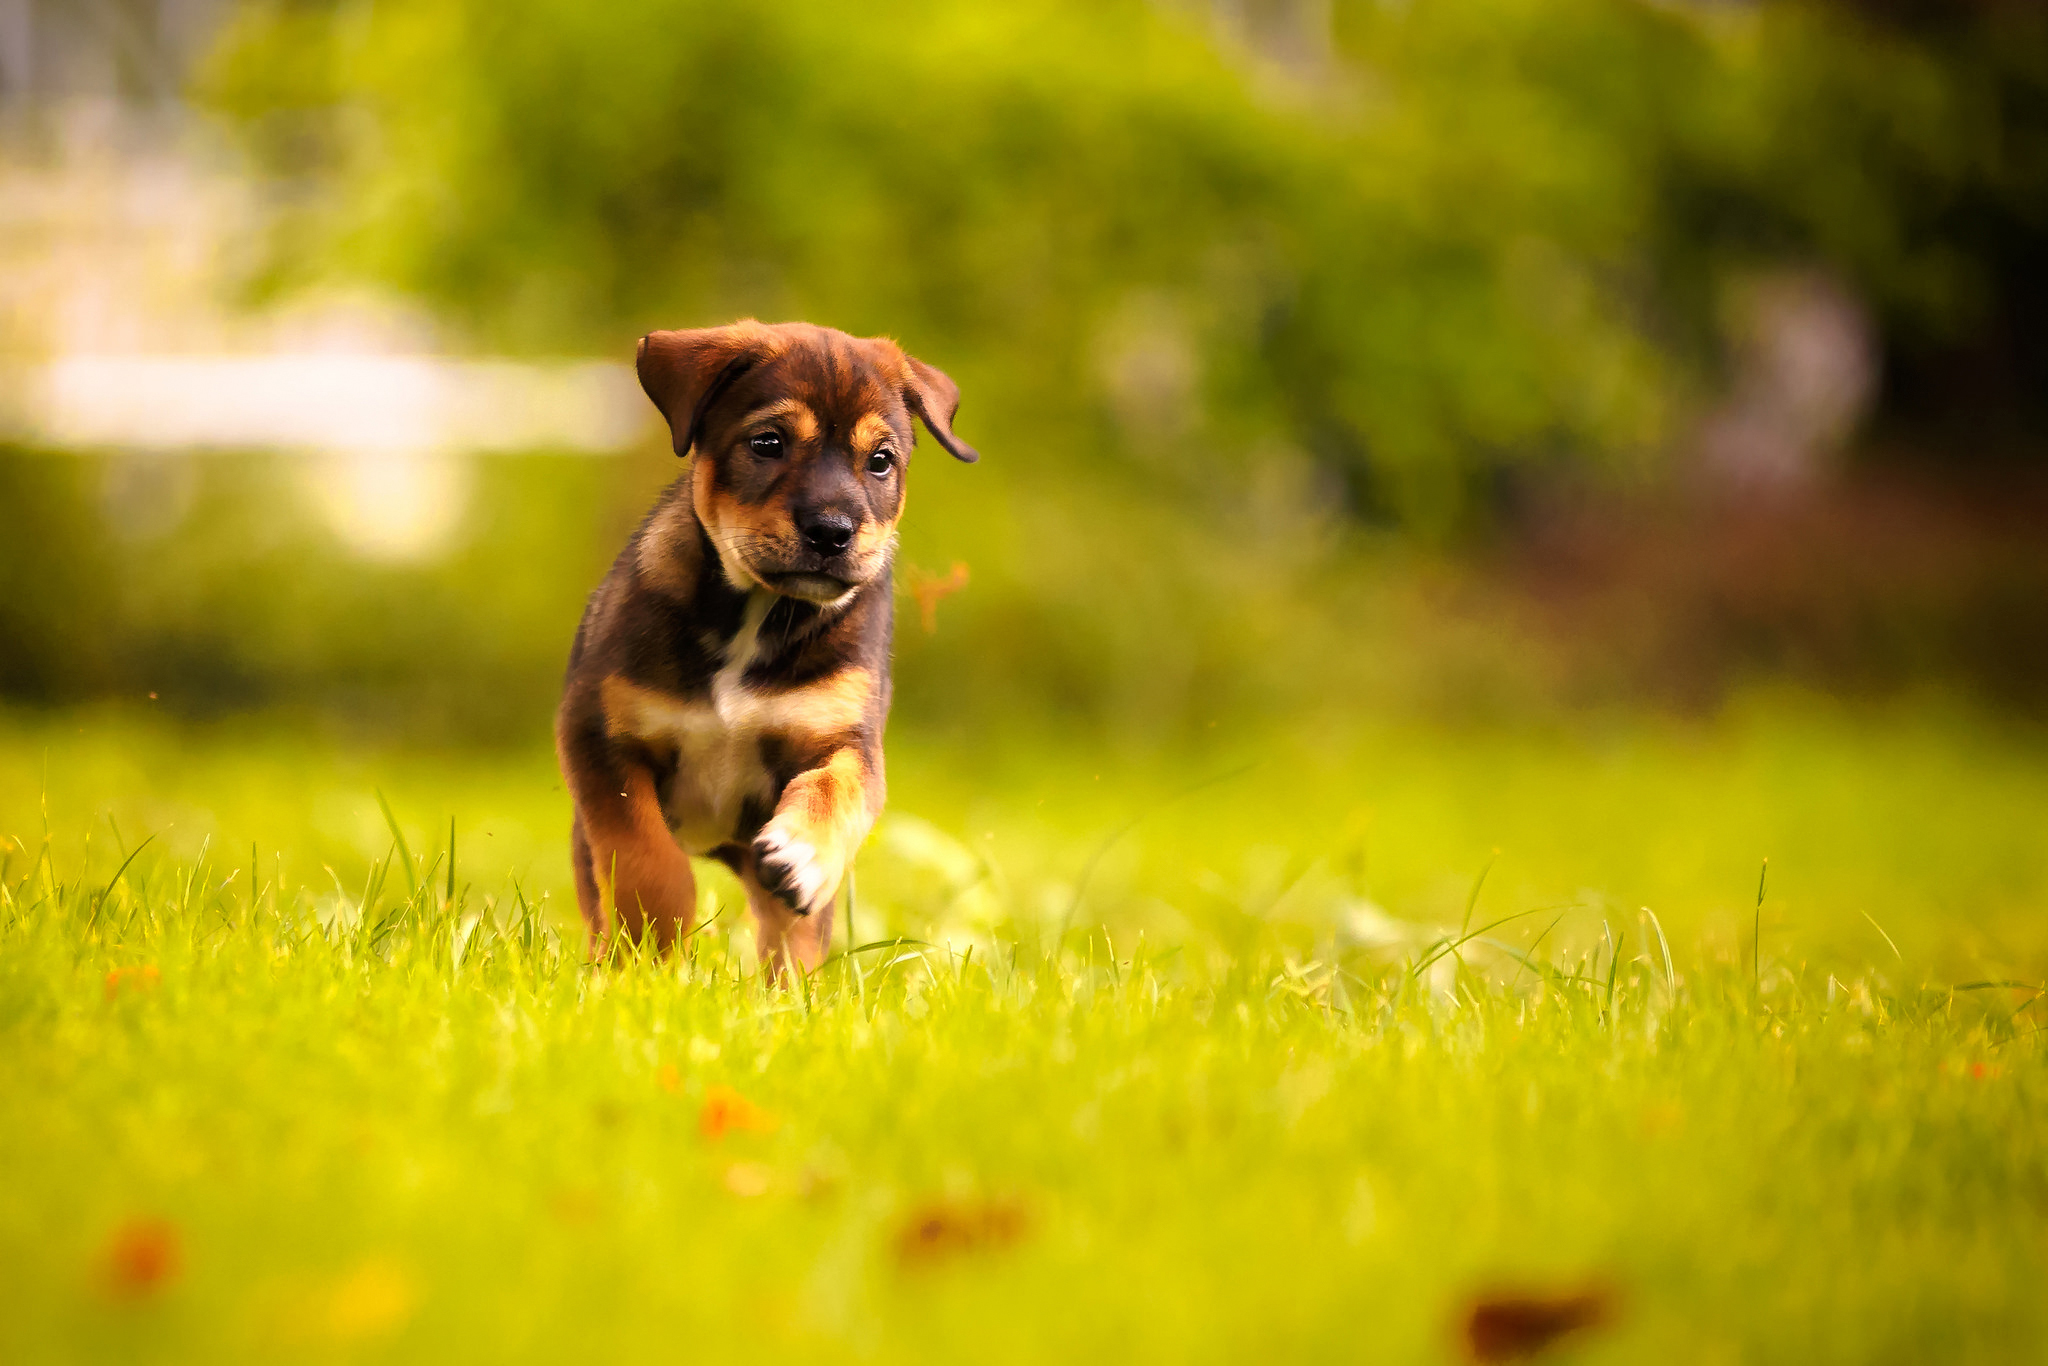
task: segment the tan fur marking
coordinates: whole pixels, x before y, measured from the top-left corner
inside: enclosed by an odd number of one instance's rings
[[[734,838],[741,809],[748,799],[765,799],[773,793],[773,780],[760,763],[759,738],[770,733],[828,740],[854,732],[862,723],[874,689],[872,673],[853,666],[802,687],[769,691],[747,688],[721,675],[710,698],[686,699],[612,675],[600,685],[607,731],[612,737],[632,739],[663,755],[675,755],[676,772],[665,817],[676,841],[700,855]]]
[[[864,414],[856,421],[851,436],[851,444],[855,453],[863,458],[884,443],[895,444],[895,434],[893,429],[881,415],[870,412]]]
[[[814,410],[802,400],[792,397],[786,397],[752,411],[742,420],[739,429],[744,433],[757,426],[779,419],[786,424],[792,438],[798,445],[807,445],[817,440],[821,427]]]
[[[672,598],[687,599],[694,590],[701,567],[701,547],[692,525],[694,519],[688,503],[679,500],[669,504],[657,513],[641,539],[636,557],[636,567],[644,584]]]
[[[857,750],[842,747],[822,766],[799,775],[787,785],[771,825],[782,828],[790,836],[808,843],[829,871],[830,891],[835,893],[846,861],[873,821],[868,807],[865,767]]]
[[[691,700],[639,685],[615,674],[605,679],[600,687],[609,735],[656,743],[674,740],[691,731],[717,729],[743,733],[750,738],[769,733],[830,737],[856,729],[862,722],[873,691],[873,674],[865,668],[848,667],[807,685],[786,689],[720,688],[717,699]]]
[[[699,458],[692,475],[693,507],[713,544],[727,582],[738,591],[747,592],[768,587],[747,565],[746,556],[740,552],[742,543],[782,540],[782,530],[776,524],[776,504],[753,509],[716,490],[712,462]]]
[[[823,737],[839,735],[858,729],[864,718],[875,688],[872,672],[862,667],[848,667],[805,686],[769,693],[755,693],[751,702],[763,730],[789,734]]]
[[[871,520],[864,523],[856,534],[853,552],[865,563],[894,549],[897,521],[888,521]]]
[[[773,783],[759,759],[758,731],[729,727],[709,700],[684,699],[612,676],[602,682],[602,696],[608,734],[633,739],[660,753],[674,755],[675,770],[663,816],[674,843],[700,855],[734,838],[741,810],[748,799],[764,800],[773,795]]]

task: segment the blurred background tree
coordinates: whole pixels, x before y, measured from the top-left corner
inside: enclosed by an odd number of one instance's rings
[[[939,634],[905,631],[903,710],[936,726],[987,709],[1153,738],[1283,709],[1380,702],[1481,710],[1652,692],[1697,702],[1753,669],[1790,669],[1848,685],[1958,676],[2032,706],[2048,673],[2043,556],[2031,550],[2048,371],[2041,264],[2048,211],[2048,17],[2034,5],[1596,0],[881,3],[505,0],[251,0],[234,6],[196,81],[201,102],[233,126],[268,186],[272,231],[240,275],[253,303],[364,280],[428,303],[460,347],[486,354],[623,356],[641,331],[758,315],[892,334],[962,382],[962,426],[992,458],[972,472],[923,466],[904,556],[913,570],[973,567]],[[89,525],[90,482],[14,460],[18,538],[0,616],[18,661],[0,673],[17,695],[72,696],[169,677],[236,704],[362,696],[435,727],[533,732],[581,595],[669,465],[651,439],[631,463],[504,466],[483,477],[467,547],[431,567],[368,570],[304,538],[224,533],[283,513],[216,465],[218,518],[140,551]],[[60,626],[92,601],[109,603],[90,649]]]
[[[269,280],[359,271],[436,300],[494,347],[617,350],[619,334],[679,319],[807,315],[909,336],[972,371],[985,407],[1115,456],[1135,437],[1228,453],[1278,435],[1352,481],[1360,509],[1438,528],[1483,507],[1501,469],[1558,462],[1627,467],[1672,444],[1673,423],[1714,374],[1730,280],[1784,267],[1823,271],[1873,314],[1885,353],[1887,417],[2033,419],[2044,384],[2039,256],[2048,136],[2048,18],[2028,5],[1647,4],[1634,0],[1222,5],[894,3],[852,14],[828,4],[433,2],[412,6],[258,4],[244,8],[211,74],[213,99],[245,124],[272,170],[312,189]],[[1118,415],[1138,432],[1096,430]]]

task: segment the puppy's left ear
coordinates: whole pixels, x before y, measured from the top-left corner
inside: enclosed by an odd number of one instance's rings
[[[951,423],[961,401],[958,386],[943,372],[913,357],[905,356],[904,381],[906,403],[921,419],[938,443],[957,459],[971,464],[979,459],[978,452],[952,434]]]
[[[642,387],[670,425],[675,455],[686,456],[697,440],[707,409],[733,380],[780,349],[777,334],[767,326],[749,319],[723,327],[652,332],[640,340],[636,356],[636,368]]]

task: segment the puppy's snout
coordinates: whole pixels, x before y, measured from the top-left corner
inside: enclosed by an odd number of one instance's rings
[[[807,512],[798,518],[798,529],[806,545],[815,552],[827,556],[843,553],[851,543],[855,529],[854,519],[844,513],[831,511]]]

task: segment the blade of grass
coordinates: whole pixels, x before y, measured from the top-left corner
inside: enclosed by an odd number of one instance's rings
[[[417,891],[417,885],[410,850],[394,812],[381,790],[375,789],[377,800],[404,864],[409,895]]]
[[[855,869],[849,862],[845,882],[845,902],[846,936],[848,946],[858,942],[855,930],[855,910],[856,906]]]
[[[1411,970],[1411,976],[1417,976],[1447,953],[1453,953],[1465,943],[1500,926],[1536,913],[1543,908],[1530,908],[1500,918],[1477,929],[1450,939],[1440,939],[1430,946],[1426,957]]]
[[[1659,919],[1651,908],[1643,906],[1642,911],[1649,919],[1656,932],[1666,972],[1667,984],[1667,991],[1675,994],[1675,973],[1672,959],[1667,940]]]
[[[1062,944],[1082,903],[1087,885],[1100,861],[1122,838],[1148,817],[1198,792],[1240,776],[1258,766],[1257,760],[1194,783],[1135,815],[1112,832],[1094,851],[1084,865],[1053,942]]]
[[[1903,966],[1903,956],[1892,938],[1874,918],[1859,908],[1859,912],[1884,940],[1891,949],[1899,963]]]
[[[1756,897],[1753,930],[1753,985],[1760,995],[1760,937],[1761,911],[1765,898],[1768,869],[1768,857],[1762,863]]]
[[[98,916],[100,909],[135,859],[155,839],[155,833],[148,836],[127,855],[108,884],[95,900],[86,928],[90,931]]]
[[[1487,938],[1480,941],[1498,949],[1516,960],[1519,964],[1517,978],[1522,968],[1532,969],[1540,978],[1552,981],[1574,982],[1591,986],[1601,986],[1599,979],[1582,974],[1569,972],[1542,963],[1534,957],[1533,950],[1522,950],[1503,941]]]
[[[1474,913],[1486,880],[1499,855],[1499,848],[1494,848],[1476,877],[1468,895],[1460,931],[1461,938],[1469,930],[1471,919]]]
[[[1536,950],[1561,921],[1568,912],[1562,912],[1536,937],[1524,954],[1518,954],[1510,948],[1511,956],[1517,957],[1518,963],[1517,972],[1511,980],[1508,987],[1512,988],[1519,979],[1521,971],[1533,963]]]
[[[1613,1019],[1614,997],[1618,969],[1619,955],[1626,936],[1624,932],[1614,940],[1610,952],[1610,966],[1606,984],[1606,999],[1605,1012],[1610,1023]]]

